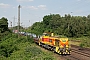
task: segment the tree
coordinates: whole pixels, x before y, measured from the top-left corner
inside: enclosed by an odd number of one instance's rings
[[[0,29],[1,33],[2,33],[8,30],[8,20],[6,18],[2,17],[0,20]]]
[[[66,15],[61,17],[59,14],[49,14],[51,15],[47,15],[43,17],[43,21],[42,22],[38,22],[37,24],[37,22],[33,24],[32,28],[31,28],[35,33],[35,31],[40,32],[54,32],[55,34],[64,35],[70,37],[77,37],[86,36],[84,35],[90,36],[90,15],[86,16],[88,17],[84,16],[72,16],[69,14],[64,14]]]
[[[31,33],[36,33],[34,34],[39,35],[43,33],[45,29],[44,26],[45,25],[41,22],[36,22],[32,25],[31,29]]]

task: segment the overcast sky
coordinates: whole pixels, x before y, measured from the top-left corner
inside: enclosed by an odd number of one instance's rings
[[[49,13],[54,14],[61,14],[59,15],[64,16],[66,14],[70,14],[74,16],[86,16],[90,14],[90,0],[0,0],[0,18],[2,17],[6,17],[9,21],[8,20],[9,26],[11,26],[10,23],[11,21],[13,26],[14,25],[16,26],[18,21],[18,5],[21,5],[21,10],[20,8],[21,13],[20,16],[21,14],[20,18],[20,22],[23,24],[20,24],[24,27],[28,27],[34,23],[37,22],[42,21],[44,16],[47,15],[51,14]],[[15,20],[15,25],[14,23],[13,25],[14,19],[14,15],[16,19]]]

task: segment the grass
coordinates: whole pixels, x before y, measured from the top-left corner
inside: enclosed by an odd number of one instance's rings
[[[81,37],[79,38],[69,38],[70,42],[70,44],[77,45],[82,47],[86,47],[90,48],[90,37]],[[80,41],[81,42],[76,42],[76,41]]]
[[[78,42],[75,42],[71,41],[69,42],[70,46],[72,44],[73,45],[77,45],[78,46],[82,43]]]

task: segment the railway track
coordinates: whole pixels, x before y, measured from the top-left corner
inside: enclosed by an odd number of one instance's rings
[[[76,45],[71,45],[71,49],[72,51],[71,51],[71,55],[59,55],[59,54],[54,53],[55,57],[59,58],[57,60],[90,60],[90,49],[87,48],[81,48],[82,47],[76,46]],[[43,49],[50,51],[47,49],[44,48]],[[41,47],[42,48],[42,47]],[[50,52],[51,52],[51,51]]]
[[[90,51],[87,47],[86,49],[84,48],[80,49],[80,47],[78,46],[74,46],[76,45],[72,46],[71,50],[72,48],[71,55],[61,55],[59,56],[65,58],[65,60],[90,60]]]
[[[81,48],[80,46],[72,45],[71,43],[71,47],[78,48],[80,50],[86,51],[90,51],[90,48]]]
[[[80,50],[72,49],[72,53],[73,52],[83,55],[87,57],[90,57],[90,53],[87,53]]]
[[[78,51],[76,47],[76,51],[75,49],[72,50],[71,55],[59,55],[55,53],[54,52],[54,56],[58,58],[57,60],[90,60],[90,54],[85,53],[79,50]],[[41,47],[41,48],[46,50],[49,51],[49,50],[46,49]],[[51,52],[52,51],[50,51],[50,52]]]
[[[72,45],[71,44],[72,48],[71,48],[73,52],[73,50],[76,51],[89,55],[90,55],[90,48],[81,48],[80,46]]]
[[[69,60],[90,60],[90,49],[86,48],[85,50],[85,48],[81,48],[81,47],[75,45],[71,45],[72,47],[71,46],[72,52],[71,50],[71,55],[68,56]],[[70,59],[73,58],[75,59]]]

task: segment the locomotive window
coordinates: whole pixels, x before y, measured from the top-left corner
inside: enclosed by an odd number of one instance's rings
[[[48,34],[45,34],[45,36],[48,36]]]
[[[49,41],[50,42],[52,42],[51,38]]]
[[[62,40],[62,42],[66,42],[66,40]]]

